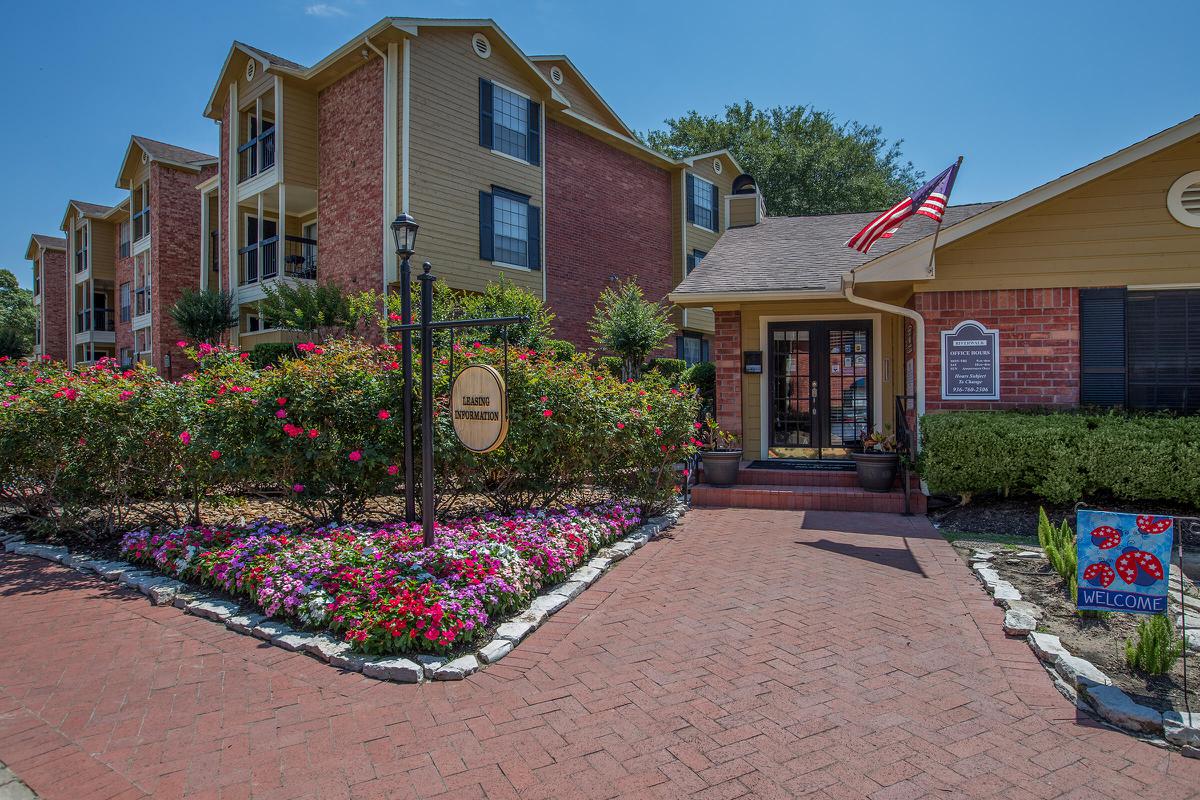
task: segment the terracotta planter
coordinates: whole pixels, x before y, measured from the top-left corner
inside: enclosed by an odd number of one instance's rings
[[[899,454],[892,452],[868,452],[850,454],[856,465],[857,476],[861,487],[867,491],[878,492],[889,492],[893,487],[899,464]]]
[[[736,483],[742,455],[741,449],[733,451],[707,451],[701,452],[705,479],[706,483],[719,486],[728,486]]]

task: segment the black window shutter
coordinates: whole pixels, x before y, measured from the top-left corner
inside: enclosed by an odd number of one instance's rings
[[[687,220],[690,224],[695,222],[694,205],[694,176],[690,173],[686,173],[686,194]]]
[[[709,347],[709,340],[706,338],[702,339],[701,346],[701,360],[706,362],[710,360]]]
[[[696,261],[695,257],[694,253],[688,253],[686,257],[686,274],[690,274],[696,266]]]
[[[1122,288],[1080,289],[1080,349],[1081,365],[1080,404],[1109,407],[1126,405],[1126,290]]]
[[[529,120],[527,142],[527,159],[531,165],[540,165],[540,104],[530,100],[528,104],[528,112]]]
[[[715,182],[712,186],[712,212],[713,230],[717,232],[721,231],[720,214],[719,190]]]
[[[480,218],[479,227],[480,249],[480,259],[488,261],[494,260],[493,213],[492,194],[480,190],[479,197],[479,214]]]
[[[528,209],[528,265],[530,269],[541,270],[540,236],[540,209],[530,205]]]
[[[480,77],[479,82],[479,140],[481,146],[491,149],[493,145],[493,87],[492,82]]]
[[[676,359],[684,359],[684,336],[681,335],[676,337]]]

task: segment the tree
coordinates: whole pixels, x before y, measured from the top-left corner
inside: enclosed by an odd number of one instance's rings
[[[325,284],[280,282],[266,288],[264,298],[260,303],[260,312],[269,325],[305,334],[320,342],[337,331],[353,332],[362,318],[363,312],[358,303],[352,303],[335,284]]]
[[[601,295],[589,327],[595,342],[622,359],[622,379],[639,378],[642,367],[650,353],[662,346],[674,331],[669,308],[645,299],[641,288],[631,280],[615,288],[606,288]]]
[[[21,288],[15,275],[9,269],[0,269],[0,331],[6,332],[4,338],[6,354],[12,356],[27,356],[33,349],[38,318],[38,311],[31,291]]]
[[[779,106],[762,111],[749,101],[727,106],[723,116],[704,116],[693,110],[683,117],[665,120],[668,129],[649,132],[645,138],[650,147],[678,158],[728,148],[744,170],[754,177],[764,195],[769,215],[808,215],[870,211],[886,208],[903,198],[917,186],[924,175],[901,157],[901,139],[890,143],[883,137],[881,128],[852,121],[839,123],[831,113],[804,106]]]
[[[230,292],[207,290],[197,292],[190,289],[185,289],[183,295],[170,310],[170,315],[185,338],[214,345],[220,341],[224,332],[237,326],[239,317],[234,308],[234,297]]]

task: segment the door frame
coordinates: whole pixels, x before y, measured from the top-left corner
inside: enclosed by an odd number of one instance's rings
[[[764,371],[758,375],[760,416],[760,459],[765,460],[769,458],[770,434],[769,415],[769,372],[765,363],[770,346],[769,327],[771,323],[801,322],[834,322],[851,320],[869,322],[871,349],[871,381],[870,394],[872,426],[877,430],[883,429],[882,385],[882,315],[878,313],[850,313],[846,314],[777,315],[764,315],[759,317],[759,349],[764,358]]]

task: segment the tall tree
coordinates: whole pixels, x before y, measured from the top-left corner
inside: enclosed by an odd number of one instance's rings
[[[705,116],[693,110],[683,117],[666,120],[667,129],[648,132],[645,137],[649,146],[676,158],[728,148],[745,171],[753,175],[765,197],[769,215],[807,215],[881,210],[895,203],[915,188],[923,175],[901,156],[901,140],[890,142],[883,136],[881,128],[853,121],[839,122],[831,113],[804,106],[780,106],[764,110],[747,101],[727,106],[723,116]]]
[[[37,308],[31,291],[21,288],[15,275],[9,269],[0,269],[0,331],[5,331],[6,351],[16,350],[18,344],[22,355],[32,352],[38,316]]]

